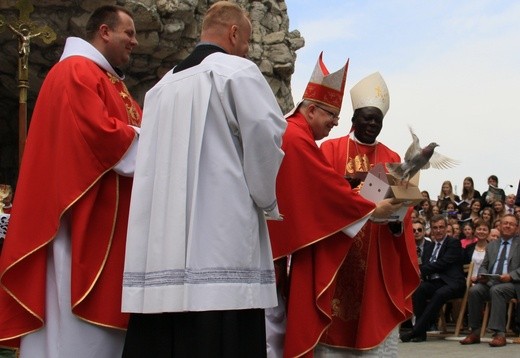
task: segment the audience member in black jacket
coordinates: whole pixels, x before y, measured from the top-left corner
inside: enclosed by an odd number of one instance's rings
[[[423,263],[420,267],[422,282],[412,296],[414,313],[416,317],[416,321],[412,331],[401,334],[401,338],[402,342],[421,342],[426,340],[426,332],[431,322],[437,315],[440,309],[445,302],[453,298],[461,297],[464,293],[465,287],[465,279],[463,269],[463,255],[461,245],[459,240],[446,236],[447,219],[442,215],[435,215],[431,220],[431,238],[434,245],[425,248]]]

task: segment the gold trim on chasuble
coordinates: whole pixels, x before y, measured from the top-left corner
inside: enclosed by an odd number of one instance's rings
[[[141,118],[139,112],[135,106],[135,102],[133,101],[131,96],[124,82],[106,70],[107,77],[108,76],[110,81],[114,84],[120,95],[124,103],[127,112],[128,120],[128,124],[139,127],[141,122]]]
[[[374,165],[374,163],[378,163],[377,158],[377,144],[373,146],[374,150],[368,153],[359,153],[359,149],[357,143],[348,136],[347,141],[346,155],[345,174],[344,172],[345,177],[353,177],[356,173],[361,172],[368,172]],[[356,152],[356,156],[351,156],[350,151],[350,141],[354,142]],[[362,181],[357,187],[353,188],[355,191],[359,191],[362,187],[364,181]],[[371,162],[369,155],[373,157]],[[372,149],[372,146],[368,147]]]
[[[12,268],[19,263],[33,254],[37,251],[50,244],[55,238],[59,229],[60,225],[58,225],[57,229],[49,239],[49,240],[20,258],[7,267],[0,275],[0,286],[21,306],[34,317],[41,322],[41,326],[34,330],[21,333],[21,334],[5,338],[5,340],[13,339],[38,331],[44,324],[44,319],[26,305],[9,289],[2,283],[3,276]],[[59,216],[59,222],[61,223],[63,216],[69,209],[73,205],[89,191],[111,168],[109,168],[94,180],[89,187],[67,205]],[[104,259],[103,264],[96,277],[89,291],[74,305],[71,303],[71,312],[77,317],[85,321],[89,321],[79,316],[75,315],[72,311],[72,309],[86,297],[96,282],[101,272],[108,255],[109,250],[108,248]],[[119,202],[119,175],[116,175],[116,201]],[[116,215],[114,219],[113,227],[109,246],[111,246],[117,214],[118,204],[116,206]],[[96,323],[97,325],[101,326],[112,327],[100,323]],[[121,329],[121,328],[113,326],[113,328]]]
[[[110,253],[114,236],[117,218],[118,218],[119,202],[120,197],[119,182],[120,175],[115,175],[116,197],[114,209],[112,225],[110,233],[110,237],[106,251],[102,262],[96,275],[89,288],[81,298],[77,302],[73,303],[71,301],[71,312],[78,318],[82,320],[99,326],[118,329],[123,330],[119,327],[105,324],[100,322],[89,320],[84,317],[78,315],[74,313],[74,308],[81,304],[84,299],[88,296],[97,282],[105,266],[109,253]]]

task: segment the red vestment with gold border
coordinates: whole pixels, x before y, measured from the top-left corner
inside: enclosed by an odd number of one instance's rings
[[[330,303],[332,307],[332,322],[320,339],[321,343],[336,347],[353,348],[363,350],[375,348],[382,343],[395,327],[412,316],[413,312],[411,296],[419,283],[419,274],[415,244],[410,217],[410,209],[403,223],[403,231],[401,235],[394,235],[386,224],[378,224],[368,221],[358,234],[354,238],[354,242],[338,272],[335,291]],[[326,141],[321,146],[322,152],[337,172],[346,176],[370,170],[376,163],[400,162],[399,155],[381,143],[373,145],[364,145],[347,136]]]
[[[322,334],[331,322],[332,312],[331,302],[335,287],[335,277],[353,241],[341,232],[342,229],[370,215],[375,205],[353,191],[347,181],[332,168],[314,141],[311,129],[302,114],[296,113],[288,118],[288,125],[281,144],[285,154],[277,179],[277,196],[280,212],[284,217],[283,221],[268,221],[274,260],[291,255],[291,270],[288,293],[287,316],[287,325],[284,349],[284,356],[289,357],[311,355]]]
[[[18,181],[9,226],[0,261],[0,340],[13,339],[41,328],[45,321],[46,273],[47,251],[58,230],[62,217],[66,214],[71,224],[70,236],[72,245],[71,311],[85,321],[102,326],[123,329],[127,327],[128,315],[121,313],[121,291],[127,224],[132,178],[120,176],[112,169],[126,153],[137,133],[128,125],[140,126],[141,109],[128,92],[123,82],[85,57],[72,56],[56,64],[48,74],[41,89],[33,114]]]

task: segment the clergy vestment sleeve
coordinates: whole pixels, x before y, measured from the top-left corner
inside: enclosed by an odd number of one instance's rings
[[[256,66],[252,62],[250,67],[237,72],[226,82],[230,98],[234,99],[233,104],[235,108],[230,108],[233,112],[233,117],[237,119],[242,147],[244,174],[251,196],[256,204],[262,209],[269,212],[276,208],[275,186],[278,170],[283,157],[283,152],[280,148],[283,134],[287,124],[272,91]],[[251,94],[255,94],[252,101]]]
[[[138,141],[138,136],[137,134],[127,152],[117,164],[113,168],[116,173],[123,176],[132,177],[135,170],[135,162],[137,153]]]
[[[366,217],[357,222],[344,228],[343,228],[342,232],[348,236],[350,237],[354,237],[362,228],[366,223],[368,220],[368,218]]]

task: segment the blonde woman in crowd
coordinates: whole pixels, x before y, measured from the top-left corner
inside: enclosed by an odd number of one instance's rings
[[[456,206],[459,201],[460,203],[460,198],[459,196],[454,194],[453,189],[453,187],[451,181],[447,180],[442,183],[440,194],[438,197],[437,204],[441,210],[446,210],[446,208],[447,204],[451,202],[455,203]]]

